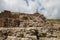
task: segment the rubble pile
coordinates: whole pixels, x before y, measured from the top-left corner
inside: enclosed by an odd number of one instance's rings
[[[0,17],[0,28],[1,26],[0,31],[0,40],[40,40],[42,36],[43,37],[58,37],[51,34],[53,34],[53,25],[50,23],[48,23],[46,18],[42,15],[37,12],[33,14],[17,13],[15,15],[14,12],[7,11],[5,10],[4,12],[3,11],[1,15],[3,16],[1,16]],[[5,15],[4,17],[3,15],[3,13]],[[6,17],[6,15],[7,13],[8,15]],[[5,14],[5,13],[6,13],[6,14]]]

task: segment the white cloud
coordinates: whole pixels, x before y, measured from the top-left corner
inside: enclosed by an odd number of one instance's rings
[[[60,0],[39,0],[44,7],[45,9],[44,15],[48,18],[55,18],[59,18],[60,16],[58,17],[58,16],[60,13]]]
[[[47,18],[60,18],[60,0],[27,0],[27,3],[26,1],[26,0],[0,0],[0,11],[4,10],[8,10],[16,12],[22,12],[27,13],[31,13],[35,12],[38,7],[38,11],[45,15]],[[27,4],[28,1],[29,5],[29,7]]]
[[[2,8],[6,10],[14,11],[19,12],[21,12],[32,13],[34,10],[35,12],[37,1],[34,1],[34,2],[31,0],[27,1],[29,2],[29,6],[28,7],[26,1],[22,0],[3,0],[3,3],[1,0],[2,4],[1,6],[4,6]]]

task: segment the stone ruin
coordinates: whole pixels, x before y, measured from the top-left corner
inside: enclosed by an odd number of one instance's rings
[[[41,37],[48,37],[52,36],[52,24],[47,22],[46,20],[47,20],[45,17],[37,12],[37,13],[32,14],[18,13],[14,14],[14,12],[6,11],[6,10],[0,14],[1,15],[0,18],[0,40],[40,40]],[[5,15],[5,13],[6,13],[6,14]],[[8,14],[8,15],[7,16],[7,14]]]

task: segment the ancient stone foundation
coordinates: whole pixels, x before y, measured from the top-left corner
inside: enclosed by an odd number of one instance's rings
[[[53,25],[52,24],[47,22],[46,20],[47,20],[44,16],[38,13],[30,14],[20,13],[16,13],[4,10],[6,11],[2,12],[1,11],[0,18],[0,40],[53,40],[51,39],[56,40],[60,40],[58,39],[57,39],[57,35],[55,35],[54,31],[56,30],[53,30]],[[7,14],[9,15],[6,15]]]

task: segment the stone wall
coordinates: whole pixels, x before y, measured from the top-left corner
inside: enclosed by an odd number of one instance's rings
[[[53,38],[54,40],[57,40],[55,38],[57,38],[58,36],[55,34],[58,33],[58,31],[56,31],[53,29],[53,25],[51,23],[49,23],[46,21],[46,18],[44,16],[40,14],[38,12],[33,14],[25,14],[25,13],[20,13],[20,14],[18,14],[16,13],[16,14],[11,14],[11,13],[14,13],[14,12],[4,11],[4,12],[2,12],[3,14],[1,14],[2,16],[0,17],[0,40],[49,40],[49,39],[52,40],[52,39],[49,38]],[[2,17],[3,16],[3,14],[6,15],[5,13],[8,13],[11,14],[11,16],[10,15],[5,17]],[[57,39],[58,40],[58,39]]]

